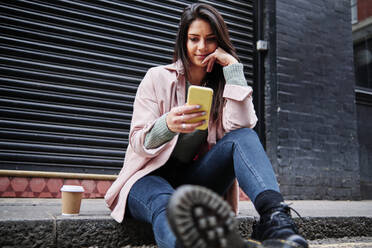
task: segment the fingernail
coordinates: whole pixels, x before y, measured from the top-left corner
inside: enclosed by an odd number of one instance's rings
[[[201,105],[197,105],[196,107],[197,109],[201,108]]]
[[[207,112],[202,112],[202,115],[205,115],[206,113]]]

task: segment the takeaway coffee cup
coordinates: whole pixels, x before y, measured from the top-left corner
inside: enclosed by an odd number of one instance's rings
[[[84,193],[84,189],[82,186],[70,185],[64,185],[61,189],[62,195],[62,215],[67,216],[75,216],[79,214],[80,210],[82,195],[83,191]]]

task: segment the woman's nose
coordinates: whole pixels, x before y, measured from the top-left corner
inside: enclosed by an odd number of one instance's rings
[[[205,40],[200,40],[200,42],[198,44],[198,49],[201,50],[205,49],[206,48],[206,44]]]

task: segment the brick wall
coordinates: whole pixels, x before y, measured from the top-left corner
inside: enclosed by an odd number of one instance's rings
[[[78,185],[83,186],[85,191],[83,194],[83,198],[103,198],[107,190],[111,185],[113,181],[109,180],[98,180],[76,179],[51,178],[25,177],[16,177],[0,176],[0,197],[4,197],[9,198],[9,197],[28,198],[60,198],[61,194],[60,190],[63,185]]]
[[[372,1],[370,0],[358,0],[358,21],[362,21],[367,18],[371,16],[372,16]]]
[[[274,1],[266,0],[265,15],[265,37],[269,42],[269,50],[267,54],[265,63],[266,75],[266,95],[265,99],[266,113],[267,151],[277,174],[281,189],[287,199],[356,199],[360,198],[358,148],[356,122],[353,68],[353,59],[350,8],[350,0],[315,0],[311,1],[303,0],[280,0]]]

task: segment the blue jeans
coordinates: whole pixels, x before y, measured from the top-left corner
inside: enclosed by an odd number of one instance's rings
[[[180,165],[171,160],[161,168],[137,181],[133,186],[130,191],[127,204],[129,212],[133,218],[141,220],[152,224],[155,239],[159,248],[174,248],[176,245],[176,238],[171,230],[166,217],[166,210],[167,204],[176,187],[183,184],[188,184],[201,185],[210,189],[221,195],[225,193],[236,177],[241,188],[250,198],[253,202],[258,194],[266,190],[273,190],[279,192],[279,187],[271,164],[255,132],[247,127],[229,132],[205,155],[197,161],[187,165]]]

